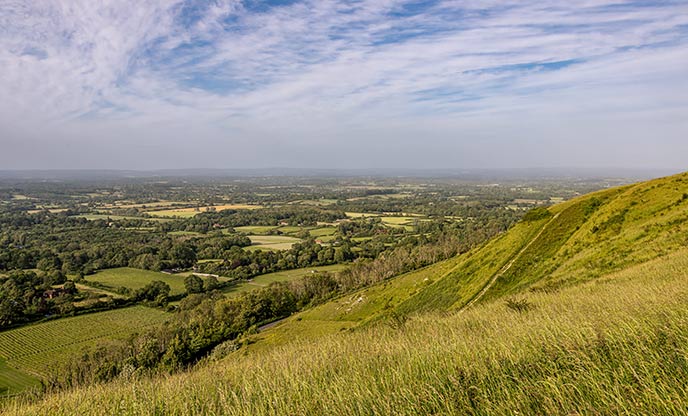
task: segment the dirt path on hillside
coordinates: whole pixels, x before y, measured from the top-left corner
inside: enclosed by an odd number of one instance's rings
[[[500,277],[509,270],[512,266],[521,256],[543,233],[550,224],[557,219],[560,213],[556,213],[547,223],[545,223],[535,237],[530,240],[510,261],[498,271],[476,296],[460,309],[460,312],[468,308],[481,299],[484,294],[492,287],[499,277]]]

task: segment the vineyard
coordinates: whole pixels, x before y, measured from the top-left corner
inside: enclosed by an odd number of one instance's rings
[[[98,340],[108,338],[118,338],[125,337],[143,328],[165,321],[169,315],[162,311],[141,306],[127,308],[56,320],[14,329],[0,333],[0,361],[5,361],[7,365],[27,373],[41,376],[47,373],[51,366],[57,363],[65,362],[66,357],[84,350]],[[11,385],[4,386],[0,385],[0,390],[15,387]]]

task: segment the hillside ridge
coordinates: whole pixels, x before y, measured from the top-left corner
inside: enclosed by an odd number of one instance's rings
[[[493,277],[485,286],[481,291],[476,294],[476,296],[463,306],[460,310],[464,310],[470,307],[481,299],[484,294],[493,286],[498,279],[508,271],[519,258],[545,231],[547,227],[559,217],[560,213],[556,213],[547,223],[545,223],[536,236],[531,240],[501,269]]]

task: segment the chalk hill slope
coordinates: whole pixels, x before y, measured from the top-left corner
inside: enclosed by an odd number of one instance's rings
[[[249,346],[188,373],[148,380],[124,380],[53,396],[33,405],[11,404],[7,411],[25,414],[415,414],[684,414],[688,409],[688,191],[688,173],[633,185],[600,191],[549,208],[532,211],[514,228],[473,251],[299,313],[274,327],[248,338]]]

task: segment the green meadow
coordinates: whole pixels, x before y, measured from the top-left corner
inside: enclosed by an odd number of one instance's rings
[[[262,235],[248,235],[253,245],[246,248],[248,249],[275,250],[287,250],[291,248],[293,244],[303,241],[297,238],[288,236]]]
[[[184,279],[185,277],[181,275],[169,274],[147,270],[137,269],[126,267],[117,268],[101,270],[92,275],[86,276],[86,280],[99,283],[112,290],[116,290],[121,287],[124,287],[133,290],[139,289],[144,287],[153,281],[162,281],[166,283],[171,287],[171,295],[185,293]]]

